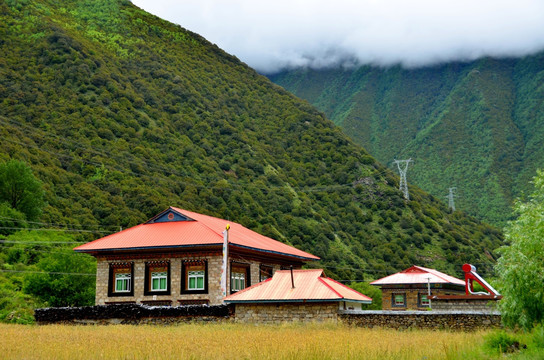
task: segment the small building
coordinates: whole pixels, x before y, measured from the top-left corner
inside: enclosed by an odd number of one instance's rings
[[[319,260],[316,256],[257,233],[236,223],[174,207],[170,207],[144,223],[74,248],[76,252],[87,253],[97,258],[96,304],[140,303],[151,305],[157,305],[222,304],[224,290],[221,287],[223,257],[224,231],[228,226],[228,264],[225,290],[227,294],[233,293],[271,277],[277,271],[283,268],[299,268],[308,261]]]
[[[243,322],[275,323],[289,321],[337,321],[339,311],[346,310],[361,310],[361,304],[371,304],[372,299],[332,279],[326,277],[322,269],[314,269],[310,270],[281,270],[274,273],[273,277],[229,296],[224,299],[225,303],[234,304],[236,321]]]
[[[421,310],[431,308],[431,296],[440,295],[461,295],[465,293],[465,282],[461,280],[436,270],[417,266],[413,266],[400,272],[374,281],[369,284],[379,286],[382,292],[382,310]]]

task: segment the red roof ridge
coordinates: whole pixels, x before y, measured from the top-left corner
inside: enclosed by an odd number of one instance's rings
[[[323,277],[319,277],[318,280],[319,281],[332,291],[340,298],[344,298],[344,297],[328,284],[324,281]]]
[[[170,206],[170,208],[180,213],[185,216],[189,217],[195,221],[199,222],[204,226],[221,237],[223,236],[222,232],[220,233],[219,233],[204,222],[193,218],[193,217],[188,216],[182,212],[186,212],[193,213],[191,211]],[[225,219],[220,219],[216,217],[213,217],[209,215],[201,214],[197,215],[215,219],[223,220]],[[238,225],[241,225],[234,222],[231,222]]]
[[[441,272],[437,270],[423,267],[415,265],[408,268],[398,272],[370,282],[371,285],[393,284],[404,283],[411,283],[408,281],[399,281],[399,275],[406,276],[410,276],[410,274],[422,274],[418,276],[421,276],[425,273],[429,274],[433,276],[438,280],[448,283],[462,285],[460,284],[464,284],[464,281],[447,274]],[[385,282],[387,278],[390,282]]]
[[[359,293],[357,290],[353,289],[346,285],[341,283],[340,282],[328,277],[325,278],[329,281],[331,281],[343,287],[347,290],[354,292]]]

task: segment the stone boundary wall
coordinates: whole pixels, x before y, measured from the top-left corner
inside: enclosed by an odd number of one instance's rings
[[[468,331],[501,327],[501,317],[499,312],[454,311],[391,311],[383,310],[339,311],[322,304],[314,304],[311,309],[304,309],[304,306],[285,306],[278,312],[276,306],[272,307],[250,306],[236,314],[236,321],[241,322],[268,323],[328,321],[343,323],[347,325],[370,328],[379,327],[398,329],[426,329],[435,330],[442,329]],[[197,305],[170,307],[149,306],[138,304],[121,304],[119,305],[102,305],[83,307],[46,308],[35,310],[35,319],[38,325],[55,324],[130,324],[134,325],[143,324],[169,325],[192,322],[235,322],[235,315],[234,306],[228,305],[217,305],[213,306]]]
[[[486,313],[497,311],[497,301],[488,299],[433,299],[432,304],[433,310],[442,311],[467,311],[467,310],[479,312]]]
[[[267,304],[259,303],[239,304],[235,304],[235,321],[241,323],[248,323],[269,324],[289,322],[332,322],[336,323],[338,319],[338,302],[330,302],[328,303],[289,303],[277,304],[273,303]]]
[[[234,318],[233,307],[226,305],[205,306],[199,305],[195,305],[172,307],[149,306],[138,304],[120,304],[116,305],[103,305],[80,307],[73,307],[51,308],[36,309],[34,316],[37,323],[41,325],[58,323],[69,324],[171,324],[189,322],[213,322],[230,321]]]
[[[341,311],[339,314],[339,321],[351,326],[369,327],[367,328],[379,327],[399,329],[425,329],[436,330],[443,329],[468,331],[480,329],[497,328],[501,328],[501,315],[497,312],[457,311],[378,311],[365,310],[361,311]]]

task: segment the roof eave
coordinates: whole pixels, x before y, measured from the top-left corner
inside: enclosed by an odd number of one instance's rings
[[[258,300],[223,300],[227,303],[239,304],[246,303],[286,303],[284,302],[293,303],[307,303],[312,302],[310,303],[323,302],[336,302],[345,301],[358,303],[365,304],[370,304],[373,302],[369,300],[359,300],[340,298],[333,299],[280,299]]]
[[[217,246],[222,247],[223,243],[214,243],[210,244],[200,244],[178,245],[156,246],[134,247],[113,248],[95,249],[79,249],[75,248],[73,251],[83,253],[102,253],[112,251],[132,251],[151,250],[174,249],[178,249],[204,247],[212,247]],[[299,259],[299,260],[310,261],[316,261],[321,259],[319,257],[313,258],[305,257],[297,255],[274,251],[256,248],[232,243],[229,243],[230,246],[237,247],[250,250],[259,252],[272,254]]]

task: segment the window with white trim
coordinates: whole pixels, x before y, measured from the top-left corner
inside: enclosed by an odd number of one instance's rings
[[[115,274],[115,290],[114,290],[116,293],[121,292],[130,292],[131,290],[131,279],[132,277],[130,272],[126,273],[122,273],[120,272]]]
[[[185,260],[182,264],[182,280],[181,293],[203,294],[208,292],[208,287],[207,264],[207,260]]]
[[[166,291],[167,289],[167,282],[168,278],[167,273],[166,271],[153,271],[155,272],[151,272],[151,291]]]
[[[170,295],[170,263],[167,261],[155,261],[146,263],[144,295]]]
[[[236,292],[246,288],[246,287],[250,286],[249,273],[250,275],[250,268],[249,264],[243,264],[231,263],[231,273],[230,284],[231,292]]]
[[[114,297],[115,296],[133,296],[133,262],[128,263],[109,263],[109,268],[108,296]]]

